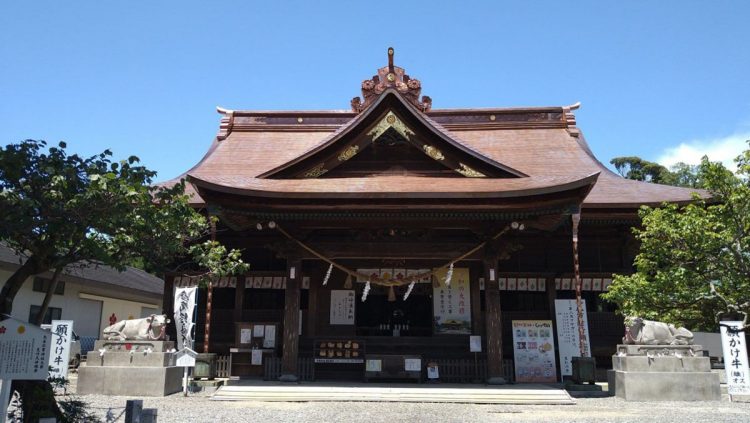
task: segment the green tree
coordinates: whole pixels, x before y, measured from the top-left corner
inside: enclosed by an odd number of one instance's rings
[[[92,263],[108,265],[121,270],[128,264],[138,261],[151,271],[165,271],[177,260],[185,257],[208,267],[203,269],[207,278],[244,271],[247,265],[240,260],[240,251],[230,251],[215,241],[202,241],[210,231],[210,220],[191,207],[184,192],[184,181],[170,187],[151,185],[155,173],[140,165],[134,156],[119,162],[112,162],[110,150],[88,158],[66,154],[64,142],[45,151],[46,142],[29,140],[0,149],[0,235],[0,239],[26,260],[5,282],[0,293],[0,313],[10,314],[13,300],[26,279],[30,276],[77,263]]]
[[[698,166],[680,162],[668,168],[657,163],[648,161],[636,156],[614,157],[610,162],[623,177],[629,179],[668,185],[696,188],[701,188],[701,182],[698,177]]]
[[[631,316],[639,316],[683,324],[694,329],[716,329],[719,318],[738,318],[744,321],[747,328],[750,309],[750,149],[737,158],[737,173],[732,173],[719,163],[710,162],[705,156],[697,170],[696,179],[712,194],[710,199],[696,197],[694,202],[682,207],[672,204],[666,204],[659,208],[641,208],[642,227],[633,229],[642,245],[635,261],[637,272],[631,275],[616,275],[605,298],[618,304],[621,313]]]
[[[134,156],[119,162],[112,162],[110,150],[88,158],[66,154],[64,142],[45,151],[45,141],[26,140],[0,149],[0,240],[22,257],[22,264],[5,282],[0,293],[0,314],[11,314],[14,297],[28,277],[54,269],[54,282],[49,286],[47,296],[54,291],[57,278],[65,267],[70,265],[103,264],[123,270],[127,264],[138,262],[151,271],[162,271],[170,268],[177,261],[188,261],[203,269],[203,278],[212,278],[245,271],[247,267],[237,250],[228,251],[222,244],[206,239],[214,222],[191,207],[185,194],[184,181],[170,187],[153,186],[151,182],[156,173],[140,165]],[[46,382],[14,381],[14,388],[21,393],[24,416],[54,416],[61,421],[73,421],[69,410],[61,410],[56,403],[50,384]]]

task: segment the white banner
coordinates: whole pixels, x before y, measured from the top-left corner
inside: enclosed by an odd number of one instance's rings
[[[177,337],[177,349],[181,350],[185,348],[193,348],[193,342],[194,310],[196,303],[197,287],[191,287],[187,288],[176,288],[174,298],[174,319],[176,327]]]
[[[554,340],[551,320],[512,320],[515,374],[517,382],[556,382],[556,364],[554,350]]]
[[[469,268],[454,268],[452,274],[450,285],[445,284],[447,269],[444,268],[436,271],[435,276],[440,286],[433,289],[434,332],[437,334],[471,334],[471,312],[469,278]]]
[[[51,342],[51,350],[49,358],[49,364],[50,368],[49,373],[49,377],[62,377],[67,378],[71,342],[73,337],[73,329],[74,321],[70,320],[52,320],[51,325],[51,331],[52,335]]]
[[[577,307],[575,298],[571,300],[555,299],[555,305],[557,332],[561,371],[562,376],[572,376],[572,357],[580,356],[580,348]],[[588,326],[585,300],[582,300],[586,355],[590,357],[590,347]]]
[[[353,325],[355,321],[355,290],[331,290],[330,317],[330,325]]]
[[[720,326],[724,363],[727,379],[727,386],[728,394],[733,395],[750,395],[750,376],[748,364],[748,359],[747,348],[745,344],[746,339],[744,331],[730,330],[727,326],[736,329],[743,327],[742,321],[722,321]]]

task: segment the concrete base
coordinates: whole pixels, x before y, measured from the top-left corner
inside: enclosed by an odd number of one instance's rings
[[[704,373],[692,372],[638,372],[612,371],[611,376],[614,380],[614,384],[610,384],[610,390],[614,389],[614,396],[630,401],[715,401],[721,399],[719,379],[717,374],[709,372]]]
[[[602,386],[595,384],[578,384],[571,382],[566,382],[564,385],[565,389],[570,392],[571,391],[602,391]]]
[[[134,396],[165,396],[182,390],[183,367],[134,367],[112,366],[108,367],[94,366],[80,366],[77,385],[77,393],[82,395],[91,394]]]
[[[489,385],[503,385],[507,384],[507,382],[505,378],[501,377],[491,377],[489,378],[488,378],[486,383]]]

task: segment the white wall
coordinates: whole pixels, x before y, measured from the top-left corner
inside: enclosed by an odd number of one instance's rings
[[[61,308],[61,320],[74,320],[74,330],[80,336],[90,336],[99,337],[103,328],[109,325],[109,317],[114,312],[118,320],[141,317],[144,310],[161,312],[161,295],[139,296],[118,291],[117,287],[108,288],[104,285],[85,284],[74,282],[67,279],[65,285],[64,295],[53,295],[49,306]],[[31,305],[41,306],[45,293],[33,291],[33,278],[29,278],[23,285],[16,296],[13,305],[12,316],[24,321],[28,320]],[[0,268],[0,286],[13,272]]]

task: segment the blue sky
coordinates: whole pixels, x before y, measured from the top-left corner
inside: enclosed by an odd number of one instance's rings
[[[719,161],[735,155],[750,136],[750,1],[620,1],[356,2],[194,1],[65,2],[59,1],[7,2],[0,3],[0,142],[5,144],[31,138],[68,142],[69,150],[89,155],[110,147],[120,159],[135,154],[163,180],[178,175],[200,160],[219,127],[216,105],[234,109],[346,109],[364,79],[386,64],[386,47],[396,48],[396,64],[423,82],[423,93],[432,97],[434,108],[566,105],[582,101],[577,120],[595,153],[604,162],[615,156],[634,155],[665,162],[707,153]]]

